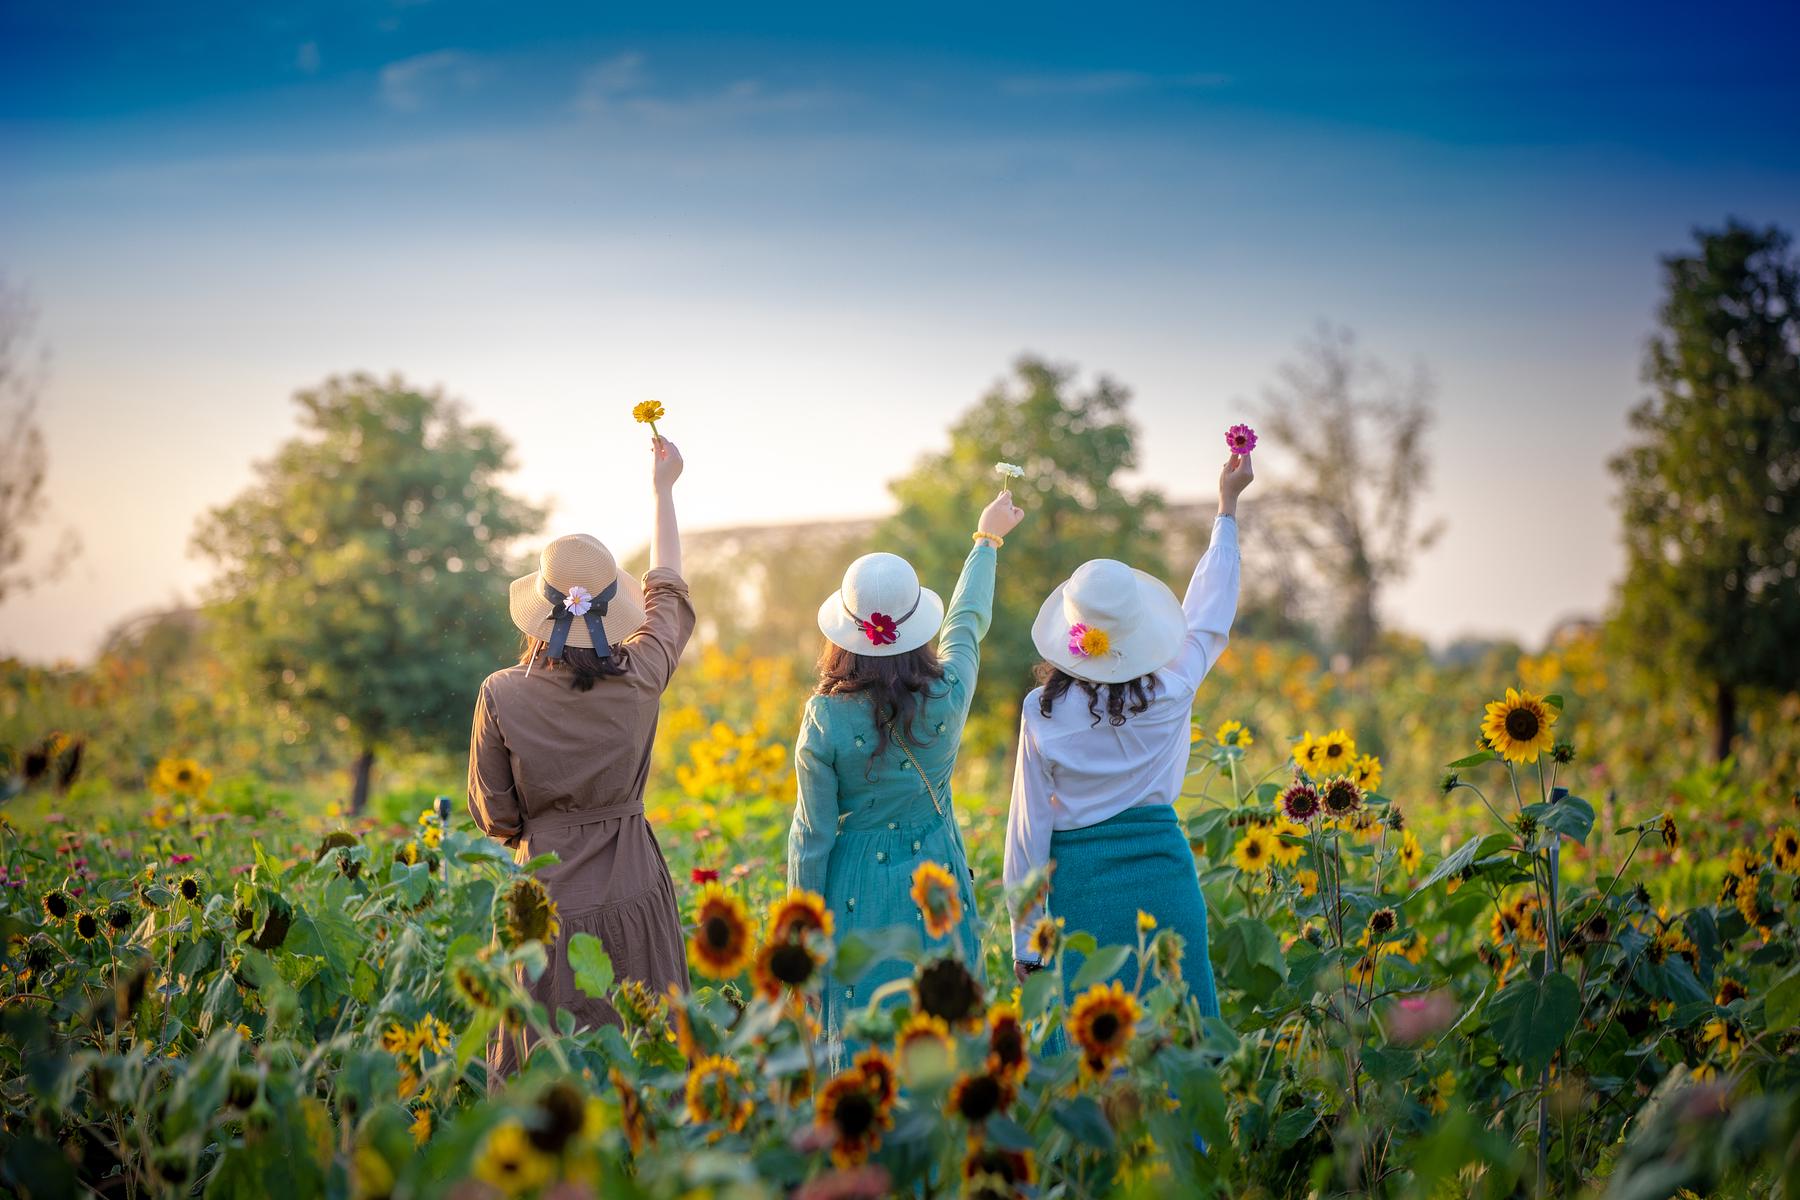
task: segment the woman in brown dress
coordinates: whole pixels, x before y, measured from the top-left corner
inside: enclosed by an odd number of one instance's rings
[[[620,1021],[612,1005],[577,992],[568,958],[568,941],[575,932],[599,937],[620,979],[640,979],[658,993],[689,986],[684,939],[672,880],[642,804],[661,698],[695,625],[695,617],[681,573],[680,543],[671,490],[684,465],[676,446],[661,437],[653,442],[656,516],[648,570],[641,585],[619,569],[607,548],[588,534],[559,537],[542,551],[540,570],[511,584],[510,615],[525,637],[520,662],[485,679],[474,712],[468,780],[470,812],[481,829],[514,850],[516,862],[554,851],[559,861],[538,873],[559,911],[560,929],[545,972],[527,987],[550,1011],[568,1009],[583,1028]],[[520,1068],[513,1039],[501,1037],[490,1052],[490,1071],[495,1080]]]

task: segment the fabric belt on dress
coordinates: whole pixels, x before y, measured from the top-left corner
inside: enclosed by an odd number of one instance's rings
[[[642,814],[644,810],[644,802],[640,799],[598,808],[577,810],[557,810],[541,814],[525,816],[520,837],[525,837],[597,822]]]

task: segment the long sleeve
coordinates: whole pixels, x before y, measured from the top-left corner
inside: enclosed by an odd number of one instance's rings
[[[668,568],[656,567],[646,573],[643,580],[645,611],[644,622],[624,641],[633,657],[644,668],[659,690],[666,687],[695,628],[696,616],[690,599],[688,585],[680,575]]]
[[[1012,912],[1012,893],[1032,872],[1047,863],[1053,831],[1051,806],[1052,784],[1049,768],[1034,737],[1028,715],[1022,719],[1008,819],[1004,855],[1003,880],[1007,895],[1015,960],[1034,961],[1028,948],[1031,932],[1040,916],[1048,915],[1037,906],[1023,912]]]
[[[1240,582],[1240,560],[1237,525],[1234,517],[1222,515],[1215,518],[1209,547],[1196,566],[1183,601],[1186,635],[1183,647],[1167,673],[1180,677],[1190,689],[1196,689],[1226,647],[1237,607]]]
[[[974,693],[979,669],[979,647],[991,624],[997,557],[996,549],[985,541],[977,541],[966,558],[944,619],[939,640],[939,651],[950,687],[959,709],[966,710]]]
[[[788,887],[824,894],[830,855],[836,840],[839,814],[837,777],[831,747],[819,718],[819,703],[816,699],[807,703],[796,748],[797,798],[789,835],[788,854]]]
[[[478,827],[489,836],[510,844],[523,830],[523,814],[513,775],[510,753],[502,738],[488,684],[484,682],[478,694],[472,725],[468,774],[468,809]]]

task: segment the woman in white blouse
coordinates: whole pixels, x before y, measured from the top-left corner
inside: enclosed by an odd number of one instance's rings
[[[1239,555],[1235,514],[1238,497],[1254,478],[1250,455],[1233,455],[1221,472],[1219,508],[1209,544],[1180,603],[1162,582],[1111,559],[1085,563],[1046,600],[1033,627],[1041,685],[1025,699],[1005,852],[1004,879],[1009,892],[1045,863],[1055,863],[1046,905],[1011,915],[1016,972],[1020,979],[1042,965],[1031,947],[1033,930],[1042,919],[1061,919],[1064,935],[1086,929],[1100,945],[1135,944],[1137,912],[1143,909],[1184,941],[1184,973],[1204,1013],[1217,1016],[1218,1004],[1206,946],[1206,914],[1191,851],[1173,806],[1183,787],[1190,749],[1191,713],[1199,684],[1225,648],[1239,595]],[[1064,962],[1071,979],[1079,963]]]

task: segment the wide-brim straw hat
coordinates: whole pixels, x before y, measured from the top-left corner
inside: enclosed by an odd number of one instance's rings
[[[921,585],[913,567],[902,557],[880,551],[860,557],[851,564],[844,575],[842,586],[822,603],[818,612],[818,626],[827,639],[840,648],[864,656],[885,657],[900,655],[922,647],[935,637],[944,618],[944,604],[939,594]]]
[[[619,569],[613,554],[596,538],[585,533],[562,536],[547,544],[541,553],[539,570],[511,582],[509,604],[512,621],[524,633],[545,642],[551,641],[559,608],[543,591],[544,581],[565,597],[577,585],[596,598],[616,583],[616,590],[608,600],[600,623],[609,647],[617,645],[641,626],[645,617],[643,593],[637,580]],[[566,640],[568,646],[591,649],[595,644],[586,619],[578,616],[570,622]]]
[[[1180,603],[1166,583],[1114,559],[1095,559],[1083,564],[1045,600],[1031,630],[1035,647],[1044,660],[1077,679],[1104,684],[1123,683],[1164,668],[1177,657],[1186,637],[1186,623]],[[1085,630],[1089,633],[1086,653],[1071,648]]]

